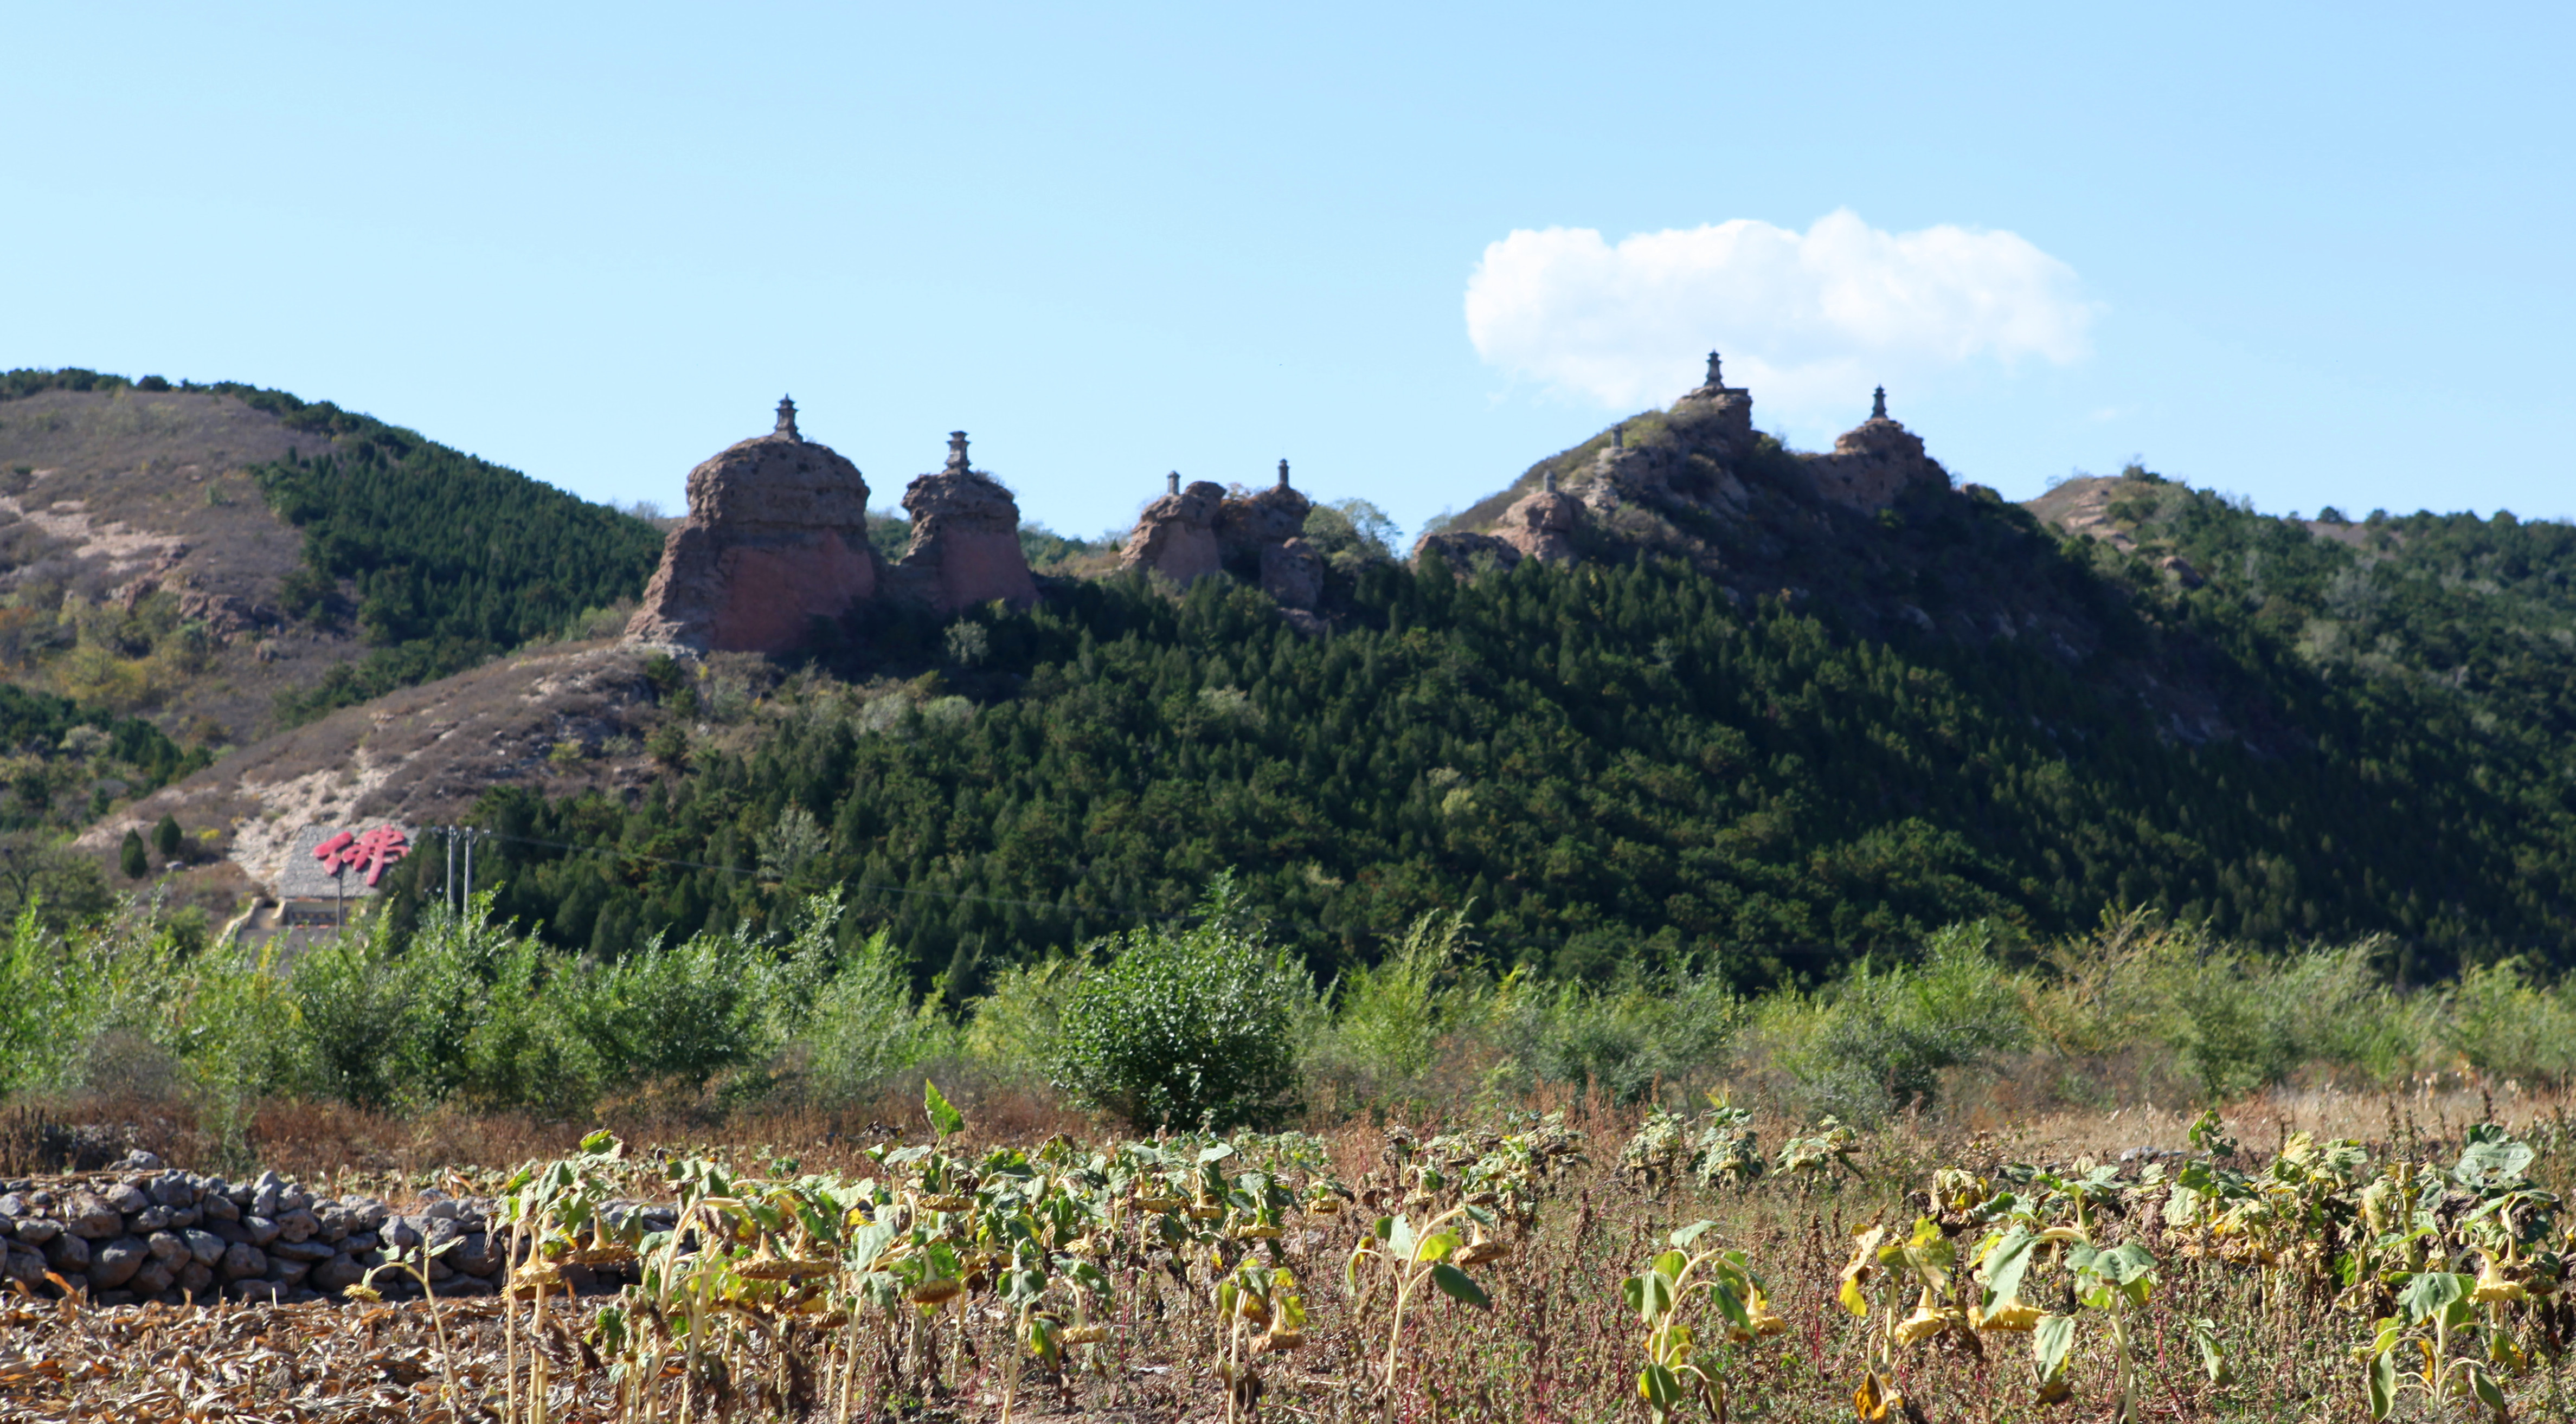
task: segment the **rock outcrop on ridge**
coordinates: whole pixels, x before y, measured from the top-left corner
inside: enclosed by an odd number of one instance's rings
[[[1455,571],[1464,572],[1486,565],[1507,570],[1517,565],[1523,555],[1517,547],[1494,535],[1469,531],[1444,530],[1420,536],[1412,554],[1417,561],[1426,554],[1435,553]]]
[[[1178,473],[1171,474],[1168,492],[1144,508],[1125,544],[1120,567],[1145,569],[1182,585],[1224,571],[1259,585],[1286,607],[1311,610],[1322,595],[1324,560],[1302,537],[1313,502],[1289,484],[1288,463],[1279,462],[1277,484],[1257,492],[1230,492],[1211,481],[1196,481],[1183,488]]]
[[[878,567],[865,530],[868,487],[856,466],[832,450],[798,435],[793,402],[781,399],[774,431],[736,444],[696,467],[688,477],[689,516],[666,537],[663,558],[627,631],[628,638],[706,651],[786,652],[804,641],[815,618],[836,618],[878,590]]]
[[[1520,555],[1548,562],[1570,562],[1577,556],[1576,533],[1585,520],[1585,505],[1571,496],[1558,491],[1550,485],[1514,503],[1504,514],[1494,535]]]
[[[1890,506],[1909,485],[1933,482],[1946,489],[1949,483],[1946,471],[1926,454],[1923,440],[1886,414],[1884,387],[1875,390],[1872,418],[1837,438],[1831,454],[1808,457],[1807,464],[1818,493],[1849,508],[1870,513]]]
[[[1121,569],[1142,568],[1182,585],[1221,571],[1222,561],[1216,531],[1217,513],[1225,498],[1225,488],[1211,481],[1196,481],[1183,488],[1178,472],[1171,473],[1168,492],[1145,507],[1124,544],[1121,559]]]
[[[1514,487],[1474,507],[1447,529],[1416,544],[1461,567],[1481,558],[1508,566],[1525,556],[1556,563],[1576,559],[1588,542],[1651,547],[1713,565],[1733,562],[1721,548],[1736,530],[1741,543],[1762,547],[1782,520],[1813,520],[1823,507],[1873,516],[1916,490],[1948,491],[1948,473],[1925,453],[1923,442],[1886,413],[1883,389],[1877,392],[1870,418],[1840,437],[1829,454],[1795,453],[1755,430],[1750,390],[1724,385],[1719,357],[1711,352],[1706,381],[1662,411],[1646,413],[1532,468]]]
[[[970,468],[965,431],[952,432],[945,469],[913,479],[902,500],[913,529],[908,548],[891,572],[890,587],[898,596],[948,612],[995,600],[1023,607],[1036,603],[1037,591],[1019,536],[1020,516],[1012,493],[988,474]]]

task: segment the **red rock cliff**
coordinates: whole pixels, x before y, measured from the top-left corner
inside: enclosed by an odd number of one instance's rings
[[[667,538],[662,560],[626,633],[629,639],[676,644],[704,651],[786,652],[803,643],[815,617],[835,618],[876,591],[879,572],[864,529],[868,488],[856,466],[824,445],[803,440],[795,428],[793,403],[782,400],[774,432],[737,443],[695,468],[688,477],[689,515]]]
[[[901,503],[912,518],[912,538],[889,583],[896,594],[948,612],[998,599],[1022,608],[1036,603],[1038,594],[1019,539],[1019,515],[1013,495],[991,476],[968,467],[965,432],[952,432],[946,469],[912,480]]]

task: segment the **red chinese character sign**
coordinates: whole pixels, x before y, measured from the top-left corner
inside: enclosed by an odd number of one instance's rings
[[[381,874],[406,856],[410,848],[403,831],[391,826],[379,826],[356,834],[342,831],[326,839],[314,848],[313,855],[331,874],[341,875],[352,869],[362,870],[365,885],[377,887]]]

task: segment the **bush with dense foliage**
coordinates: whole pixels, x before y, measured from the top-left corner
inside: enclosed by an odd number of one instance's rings
[[[1229,876],[1221,876],[1188,928],[1141,927],[1099,945],[1106,962],[1076,981],[1060,1012],[1049,1070],[1052,1083],[1074,1101],[1108,1110],[1138,1128],[1271,1126],[1294,1105],[1297,1073],[1293,1029],[1298,1005],[1310,992],[1291,956],[1267,941],[1264,928],[1243,904]]]

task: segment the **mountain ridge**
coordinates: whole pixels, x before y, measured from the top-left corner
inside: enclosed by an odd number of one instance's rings
[[[449,790],[397,804],[377,782],[338,810],[471,819],[521,838],[492,851],[503,911],[608,955],[650,934],[769,924],[814,888],[853,886],[852,925],[886,924],[953,986],[1043,949],[1193,903],[1206,875],[1235,865],[1325,971],[1363,959],[1421,909],[1478,906],[1498,951],[1575,974],[1604,974],[1637,957],[1712,956],[1752,979],[1817,973],[1853,953],[1899,950],[1946,918],[1995,914],[2035,935],[2071,932],[2114,903],[2149,903],[2261,943],[2381,933],[2418,971],[2521,951],[2566,964],[2576,943],[2576,797],[2553,739],[2576,705],[2561,650],[2576,556],[2560,527],[2426,515],[2297,529],[2137,469],[2020,507],[1949,481],[1920,449],[1852,442],[1876,466],[1799,456],[1734,421],[1713,437],[1667,410],[1549,457],[1480,509],[1485,530],[1540,493],[1579,504],[1559,557],[1486,558],[1457,525],[1407,568],[1335,540],[1313,626],[1294,622],[1242,572],[1176,587],[1146,567],[1101,580],[1046,578],[1034,609],[856,607],[801,655],[663,660],[652,648],[554,644],[333,715],[293,745],[251,747],[128,808],[118,825],[178,808],[252,818],[302,802],[243,790],[300,784],[361,744]],[[589,712],[547,701],[568,683],[556,659],[599,668]],[[1825,487],[1814,471],[1901,466],[1904,478]],[[431,738],[377,728],[377,714],[457,724]]]

